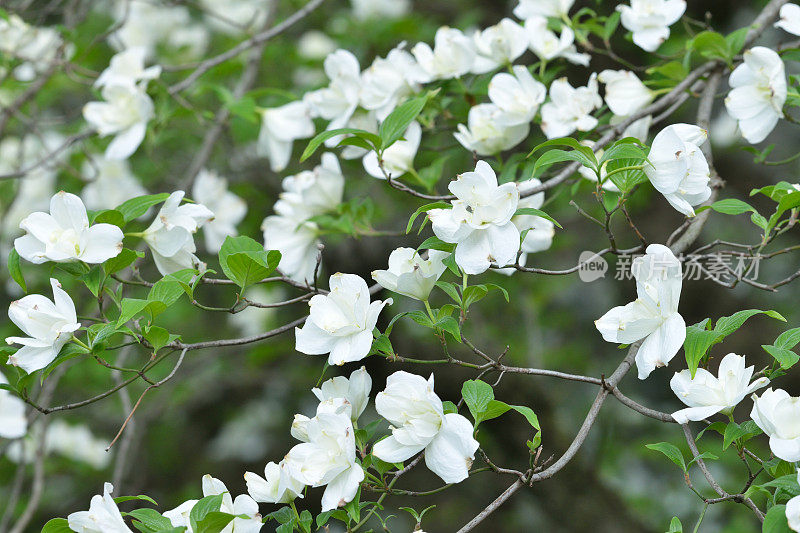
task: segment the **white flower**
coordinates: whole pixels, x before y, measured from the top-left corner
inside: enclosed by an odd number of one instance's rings
[[[427,380],[420,376],[399,370],[387,378],[386,389],[376,395],[376,408],[379,414],[390,422],[392,434],[374,445],[373,456],[390,463],[402,462],[424,450],[426,466],[446,483],[457,483],[466,479],[479,444],[472,436],[474,428],[466,418],[456,413],[444,414],[442,401],[435,393],[433,375]]]
[[[14,76],[21,81],[31,81],[39,74],[46,71],[55,60],[62,41],[60,34],[52,28],[40,28],[28,24],[16,14],[11,13],[6,17],[0,18],[0,54],[20,59],[20,64],[13,69]],[[65,55],[70,56],[73,48],[70,44],[65,50]]]
[[[297,101],[275,108],[261,109],[262,121],[257,143],[257,150],[259,154],[269,159],[271,168],[274,172],[278,172],[286,168],[292,154],[292,145],[295,140],[307,138],[313,136],[315,131],[308,107],[303,101]]]
[[[428,250],[428,259],[423,259],[417,251],[411,248],[400,247],[394,250],[390,255],[388,260],[389,270],[377,270],[372,272],[372,278],[383,287],[391,291],[408,296],[415,299],[425,301],[428,297],[435,284],[446,268],[443,262],[450,254],[437,250]]]
[[[364,366],[352,372],[349,379],[342,376],[337,376],[324,382],[319,388],[313,388],[312,393],[322,402],[339,398],[345,400],[349,403],[351,411],[351,419],[356,422],[367,406],[372,385],[372,380]]]
[[[752,144],[763,141],[774,128],[780,118],[784,116],[782,109],[787,97],[787,86],[784,63],[776,52],[766,47],[755,47],[743,53],[743,62],[731,74],[729,82],[732,89],[724,102],[729,114],[737,120],[743,137]]]
[[[0,438],[11,439],[17,439],[23,437],[27,431],[27,419],[25,415],[25,406],[24,402],[9,391],[4,389],[0,389]],[[8,384],[6,377],[0,371],[0,384]]]
[[[157,78],[161,72],[161,66],[153,66],[145,69],[145,60],[147,53],[146,47],[132,47],[118,53],[111,58],[109,67],[102,72],[95,82],[94,87],[103,87],[118,84],[128,84],[134,86],[141,81],[148,81]]]
[[[361,72],[358,59],[350,52],[341,48],[327,56],[324,62],[324,69],[330,81],[329,87],[305,94],[304,100],[315,116],[319,116],[330,121],[327,130],[345,128],[360,102],[361,80]],[[336,146],[340,140],[337,136],[324,142],[329,147]]]
[[[647,246],[646,255],[634,259],[631,269],[637,283],[637,300],[626,305],[613,308],[594,323],[606,341],[616,343],[629,344],[642,340],[635,359],[640,379],[646,379],[656,367],[666,366],[682,346],[686,335],[685,321],[677,311],[682,283],[682,265],[669,248],[658,244]]]
[[[456,243],[455,261],[466,274],[479,274],[487,270],[493,262],[501,266],[514,263],[520,244],[520,232],[511,220],[518,206],[519,192],[515,183],[507,183],[499,186],[494,170],[485,161],[478,161],[475,171],[462,174],[447,187],[458,199],[453,200],[451,209],[431,209],[427,214],[431,221],[433,230],[437,237],[445,242]]]
[[[254,499],[247,495],[240,495],[233,499],[224,482],[207,474],[202,477],[202,489],[204,497],[222,495],[222,500],[219,512],[238,515],[222,529],[220,533],[258,533],[263,525],[258,505]],[[169,519],[173,527],[186,527],[188,532],[193,532],[189,515],[197,500],[189,500],[172,510],[164,512],[163,516]],[[243,518],[239,516],[246,516],[249,518]]]
[[[103,496],[96,495],[91,498],[89,510],[72,513],[67,517],[69,529],[79,533],[132,533],[124,521],[116,503],[111,495],[114,486],[110,483],[105,483]]]
[[[366,283],[359,275],[336,273],[329,280],[330,292],[324,295],[320,294],[313,296],[309,303],[310,309],[309,317],[302,328],[295,328],[297,352],[313,355],[329,353],[328,363],[332,365],[342,365],[347,362],[359,361],[368,355],[372,344],[372,333],[382,308],[388,304],[392,304],[392,300],[370,302],[370,294]]]
[[[581,131],[589,131],[597,125],[597,119],[591,116],[591,112],[602,106],[602,100],[599,95],[596,74],[592,73],[586,87],[573,88],[566,78],[556,79],[550,86],[550,101],[542,106],[542,121],[541,126],[548,139],[568,136],[576,130]]]
[[[409,12],[411,7],[411,0],[350,0],[355,17],[361,20],[377,18],[385,18],[392,19],[401,17]]]
[[[302,492],[305,485],[291,476],[286,467],[285,461],[278,463],[270,462],[266,465],[263,478],[252,472],[246,472],[244,476],[250,496],[257,502],[270,503],[288,503],[299,497],[303,497]]]
[[[203,226],[206,247],[210,253],[218,253],[226,237],[239,235],[236,227],[244,218],[247,212],[247,205],[244,200],[228,190],[228,184],[226,179],[220,176],[215,172],[201,169],[195,179],[192,190],[193,199],[210,210],[214,217]]]
[[[508,18],[504,18],[500,22],[481,31],[476,31],[473,38],[477,56],[471,71],[477,73],[485,73],[501,66],[511,64],[527,50],[529,42],[528,36],[524,28],[516,22]]]
[[[117,160],[100,157],[90,161],[86,161],[83,166],[83,175],[92,180],[82,189],[81,196],[87,208],[94,210],[113,209],[129,199],[148,194],[136,176],[131,172],[128,160]]]
[[[785,512],[788,522],[789,527],[794,531],[800,532],[800,496],[795,496],[787,502]],[[798,483],[800,483],[800,470],[798,470]]]
[[[61,191],[50,199],[50,213],[38,212],[32,213],[21,222],[20,227],[27,233],[14,241],[15,248],[21,257],[35,264],[40,264],[48,261],[61,262],[82,261],[89,264],[102,263],[119,254],[123,247],[123,233],[119,227],[109,224],[97,224],[90,226],[85,206],[78,196]]]
[[[624,117],[632,115],[649,104],[656,95],[645,86],[633,72],[622,70],[603,70],[598,76],[598,80],[605,85],[605,101],[611,111],[617,116]]]
[[[656,189],[664,195],[667,200],[676,210],[690,217],[695,216],[693,207],[706,201],[711,196],[710,182],[710,169],[703,153],[699,147],[707,138],[707,132],[698,126],[686,124],[674,124],[665,128],[655,136],[644,170],[648,178]]]
[[[689,421],[700,421],[716,413],[730,414],[738,403],[754,391],[767,385],[769,381],[765,376],[749,384],[755,367],[745,367],[745,358],[731,352],[723,358],[719,366],[718,378],[703,368],[697,368],[694,379],[691,375],[691,371],[687,369],[675,374],[669,383],[677,398],[689,407],[671,414],[679,424],[685,424]]]
[[[399,140],[383,151],[383,168],[389,176],[395,179],[414,169],[413,163],[419,147],[422,133],[421,126],[414,120],[409,126],[403,136],[403,140]],[[367,173],[376,178],[382,179],[386,178],[378,162],[376,151],[370,151],[363,157],[363,166]]]
[[[315,417],[307,420],[302,434],[293,431],[293,435],[301,437],[304,442],[293,447],[283,461],[290,477],[303,484],[316,487],[327,485],[322,497],[322,512],[332,510],[344,505],[354,498],[364,477],[364,471],[356,461],[354,430],[349,415],[331,408],[331,401],[321,403]]]
[[[769,443],[772,453],[779,458],[789,462],[800,461],[800,397],[791,397],[785,390],[767,388],[760,397],[753,395],[754,406],[751,412],[751,418],[770,438]]]
[[[631,0],[631,5],[618,5],[616,9],[621,13],[621,24],[632,33],[633,42],[641,48],[649,52],[655,51],[670,35],[669,27],[681,18],[686,8],[686,0]]]
[[[547,28],[547,18],[536,16],[526,20],[524,26],[528,36],[530,49],[543,61],[549,61],[561,57],[574,64],[588,66],[590,59],[590,54],[578,53],[574,43],[574,31],[567,26],[563,26],[560,37]]]
[[[270,7],[274,2],[261,0],[239,0],[232,2],[225,0],[201,0],[201,4],[206,16],[209,25],[212,29],[234,36],[245,32],[260,31],[265,23]]]
[[[321,60],[337,49],[335,41],[326,34],[317,30],[310,30],[301,35],[297,42],[297,51],[300,56],[307,59],[317,60]]]
[[[494,155],[517,145],[527,137],[530,130],[528,123],[519,123],[515,125],[510,125],[518,122],[517,115],[510,115],[494,104],[478,104],[469,110],[467,126],[459,123],[458,130],[453,136],[467,149],[475,152],[479,155]]]
[[[800,7],[796,4],[788,3],[781,6],[780,13],[780,20],[775,25],[775,27],[779,27],[792,34],[800,36]],[[799,528],[794,530],[800,530],[800,526]]]
[[[185,193],[181,191],[175,191],[167,198],[152,223],[143,233],[142,237],[150,248],[157,268],[163,276],[184,269],[197,267],[200,263],[199,259],[194,255],[196,248],[193,237],[197,230],[215,216],[208,208],[200,204],[188,204],[180,205]]]
[[[144,47],[148,57],[154,56],[158,45],[165,45],[173,50],[183,50],[177,60],[189,60],[201,56],[207,47],[209,38],[207,30],[200,24],[193,23],[189,10],[184,6],[166,6],[141,0],[118,0],[114,6],[114,16],[119,27],[110,38],[110,42],[116,49],[121,50],[136,47]]]
[[[70,425],[59,419],[55,419],[47,426],[46,443],[46,449],[48,453],[56,453],[70,459],[84,463],[98,470],[105,468],[109,463],[112,456],[106,449],[108,440],[95,437],[87,425]]]
[[[403,49],[405,42],[389,52],[386,58],[376,58],[371,65],[362,73],[360,98],[362,108],[376,111],[378,119],[382,120],[391,113],[402,99],[419,91],[422,84],[429,78],[410,53]]]
[[[279,215],[291,217],[299,221],[324,213],[335,210],[342,201],[345,180],[338,159],[334,154],[326,152],[321,156],[321,163],[311,171],[303,171],[296,175],[285,178],[282,182],[283,192],[279,195],[279,199],[274,208]]]
[[[561,18],[566,16],[574,3],[574,0],[519,0],[519,4],[513,11],[514,15],[520,19],[525,20],[534,17],[550,17]]]
[[[52,301],[41,295],[36,294],[26,296],[10,304],[8,313],[9,317],[28,337],[6,337],[7,344],[22,344],[22,348],[8,358],[8,363],[19,367],[29,373],[45,367],[54,360],[65,343],[71,339],[74,332],[82,325],[78,323],[74,303],[67,293],[62,290],[59,281],[51,277],[50,281],[54,297]]]
[[[261,228],[264,236],[265,248],[269,250],[278,250],[282,253],[278,269],[284,274],[295,281],[310,283],[314,281],[314,273],[319,252],[318,228],[316,224],[287,216],[273,215],[264,219]]]
[[[476,54],[473,41],[465,36],[460,30],[443,26],[438,29],[435,36],[433,49],[426,43],[419,43],[414,46],[411,51],[421,67],[426,73],[430,81],[449,79],[460,77],[470,72],[475,62]]]
[[[488,94],[491,102],[505,113],[498,115],[498,120],[504,121],[504,124],[509,126],[528,123],[534,118],[539,107],[544,102],[547,92],[546,86],[534,79],[526,67],[516,65],[512,67],[512,74],[502,72],[495,75],[489,83]]]
[[[540,252],[550,248],[555,232],[555,226],[551,221],[537,215],[516,215],[511,220],[519,230],[521,234],[527,230],[521,245],[521,250],[524,254]],[[540,209],[544,202],[544,191],[519,199],[518,209],[527,208]],[[541,185],[541,181],[535,178],[518,183],[518,190],[522,193]]]
[[[102,95],[104,102],[88,102],[83,109],[83,116],[102,138],[112,134],[116,136],[107,147],[105,153],[107,159],[126,159],[134,153],[144,139],[148,121],[154,117],[154,108],[153,103],[142,87],[125,83],[115,83],[103,86]]]

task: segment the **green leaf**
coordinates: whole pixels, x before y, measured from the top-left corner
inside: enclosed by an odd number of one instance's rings
[[[41,533],[72,533],[72,531],[68,525],[67,519],[61,518],[55,518],[48,521],[42,528]]]
[[[411,123],[420,113],[426,104],[432,93],[427,93],[407,101],[395,108],[383,121],[380,126],[378,134],[381,140],[381,150],[385,150],[402,137]]]
[[[140,531],[153,532],[160,532],[166,530],[171,530],[173,527],[169,519],[163,516],[155,509],[147,508],[141,508],[129,512],[128,515],[135,519],[134,524]],[[117,502],[117,497],[113,499]]]
[[[450,401],[444,401],[442,402],[443,406],[443,410],[445,414],[453,413],[457,413],[458,411],[457,405]]]
[[[433,209],[441,208],[443,209],[453,207],[449,202],[438,201],[433,203],[427,204],[420,207],[412,214],[407,225],[406,234],[408,234],[413,226],[414,222],[419,215]]]
[[[682,452],[675,446],[666,442],[659,442],[661,443],[649,444],[646,445],[647,448],[661,453],[682,469],[682,471],[686,472],[687,468]]]
[[[614,11],[612,15],[608,16],[604,24],[602,37],[607,41],[610,39],[618,27],[620,20],[621,15],[618,11]]]
[[[153,347],[153,351],[157,352],[171,341],[173,336],[165,329],[157,326],[151,326],[143,336]]]
[[[197,521],[197,525],[192,529],[196,533],[220,533],[235,517],[234,515],[227,513],[216,511],[209,511],[202,520]]]
[[[104,282],[105,276],[101,267],[96,265],[88,272],[81,277],[81,280],[95,297],[97,297],[99,293],[101,284]]]
[[[217,494],[204,497],[195,504],[191,510],[189,516],[193,531],[197,531],[198,525],[209,513],[219,511],[222,503],[223,494]]]
[[[750,29],[748,26],[734,31],[724,37],[728,47],[731,57],[738,55],[742,49],[748,33]]]
[[[314,154],[319,147],[327,140],[340,135],[355,135],[371,143],[377,149],[379,149],[381,141],[379,137],[373,133],[364,130],[352,128],[337,128],[339,129],[327,130],[317,135],[311,140],[300,158],[300,162],[304,161]]]
[[[692,40],[687,43],[687,48],[696,51],[702,56],[708,59],[720,59],[729,62],[732,57],[731,51],[728,43],[724,37],[718,33],[710,31],[703,31],[695,36]]]
[[[443,281],[437,281],[436,286],[440,288],[454,300],[459,306],[462,305],[462,301],[461,296],[458,291],[457,287],[454,283]]]
[[[143,257],[145,255],[141,252],[137,252],[127,248],[123,248],[123,250],[115,257],[108,260],[103,264],[103,268],[108,276],[109,275],[118,272],[129,266],[139,257]]]
[[[417,251],[424,249],[433,249],[452,253],[455,248],[455,244],[451,243],[446,243],[434,235],[424,240],[417,248]]]
[[[20,256],[14,247],[8,255],[7,267],[11,277],[22,289],[27,294],[27,287],[20,265]]]
[[[756,209],[749,204],[741,200],[729,198],[717,201],[710,205],[710,208],[722,214],[737,215],[749,212],[757,212]]]
[[[124,216],[120,211],[113,209],[108,209],[93,213],[93,215],[90,219],[90,224],[95,224],[104,223],[114,225],[118,227],[123,228],[126,222]]]
[[[150,497],[146,495],[134,495],[132,496],[121,496],[112,498],[117,504],[129,501],[146,501],[154,505],[158,505],[156,501]]]
[[[779,363],[781,368],[785,370],[790,368],[796,364],[800,360],[800,356],[793,351],[788,349],[769,345],[762,345],[762,348],[774,358]]]
[[[522,207],[524,208],[519,208],[515,211],[514,216],[528,215],[529,216],[537,216],[548,220],[558,227],[558,228],[563,229],[561,225],[558,222],[545,212],[535,208],[527,207]]]
[[[540,429],[539,421],[537,416],[531,408],[524,406],[511,405],[510,407],[514,410],[523,415],[532,427],[538,430]]]
[[[670,523],[669,530],[665,533],[683,533],[683,527],[681,522],[678,517],[673,517]]]
[[[118,206],[116,209],[124,217],[125,224],[145,214],[149,208],[164,201],[170,196],[167,192],[157,194],[142,196],[131,199]]]
[[[786,507],[785,505],[775,505],[769,509],[765,516],[762,526],[762,533],[792,533],[792,531],[788,525],[788,520],[785,513]]]
[[[219,252],[219,261],[225,275],[243,289],[269,276],[277,267],[281,257],[280,251],[272,250],[264,250],[263,246],[254,240],[245,236],[233,237],[227,236]]]
[[[465,310],[469,308],[472,304],[484,298],[488,293],[488,288],[483,285],[478,285],[474,286],[468,286],[463,292],[463,302],[462,306]]]
[[[120,315],[117,322],[117,327],[121,326],[136,316],[141,313],[148,312],[153,319],[168,308],[163,302],[128,298],[124,298],[121,303],[121,308]]]
[[[749,420],[740,425],[734,422],[730,422],[726,427],[723,438],[723,450],[726,450],[730,445],[730,444],[739,439],[744,438],[744,440],[748,440],[754,436],[762,433],[762,430],[751,420]]]
[[[477,423],[482,415],[488,408],[491,401],[494,400],[494,393],[492,387],[488,384],[480,380],[467,380],[462,386],[462,395],[470,412]]]
[[[460,343],[462,342],[461,338],[460,327],[458,321],[454,318],[450,316],[445,317],[440,319],[435,323],[435,326],[445,332],[449,333],[456,342]]]
[[[481,421],[490,420],[498,417],[510,410],[512,406],[510,406],[504,402],[496,400],[491,400],[488,405],[485,411],[481,415]]]
[[[716,324],[714,330],[723,337],[731,334],[740,328],[746,320],[758,314],[762,314],[781,321],[786,322],[786,320],[779,312],[772,310],[760,310],[752,309],[737,312],[730,316],[721,317]]]
[[[689,72],[681,62],[675,61],[670,61],[670,62],[654,67],[648,68],[646,72],[649,74],[658,74],[670,80],[677,82],[681,81],[688,76]]]
[[[793,349],[800,341],[800,327],[785,331],[777,338],[773,344],[778,347],[785,349]]]
[[[597,162],[593,154],[590,159],[583,151],[575,150],[569,151],[554,149],[546,152],[536,160],[534,167],[534,176],[538,176],[540,170],[557,163],[569,161],[576,161],[593,171],[597,169]]]

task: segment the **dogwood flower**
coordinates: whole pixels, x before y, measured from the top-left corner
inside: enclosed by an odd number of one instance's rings
[[[555,227],[552,221],[536,215],[515,215],[511,220],[521,233],[527,231],[521,245],[521,250],[523,254],[540,252],[549,249],[552,243],[555,232]],[[544,191],[519,199],[518,209],[527,208],[540,209],[544,202]],[[542,184],[536,177],[528,180],[518,183],[518,188],[521,194]]]
[[[635,359],[638,370],[639,379],[646,379],[656,367],[666,366],[683,344],[686,333],[684,318],[677,312],[682,283],[682,265],[669,248],[659,244],[652,244],[647,247],[645,255],[634,259],[631,269],[637,283],[637,300],[626,305],[613,308],[594,323],[606,342],[629,344],[642,340]]]
[[[86,161],[83,166],[83,176],[91,180],[81,191],[81,197],[86,207],[92,210],[113,209],[129,199],[148,194],[131,170],[127,160],[117,160],[98,157],[91,162]]]
[[[769,443],[772,453],[779,458],[789,462],[800,461],[800,426],[798,422],[800,418],[800,397],[791,397],[785,390],[767,388],[760,397],[753,395],[754,405],[751,412],[751,418],[770,438]]]
[[[789,528],[800,533],[800,496],[795,496],[786,503],[785,515],[787,518]],[[798,470],[798,483],[800,483],[800,470]]]
[[[360,101],[361,81],[361,70],[357,58],[347,50],[340,49],[327,56],[324,62],[325,73],[331,81],[328,87],[306,94],[304,99],[314,114],[330,121],[327,130],[336,129],[345,127],[352,116]],[[326,146],[335,146],[340,140],[335,137],[326,141]]]
[[[264,478],[252,472],[247,471],[244,475],[249,495],[257,502],[270,503],[289,503],[298,497],[303,498],[302,492],[305,485],[290,475],[284,462],[279,463],[271,462],[267,463],[264,472]]]
[[[588,66],[591,56],[584,53],[578,53],[574,41],[574,32],[569,26],[564,26],[559,37],[547,27],[547,18],[535,16],[525,21],[524,28],[528,36],[530,49],[543,61],[549,61],[561,57],[574,64]]]
[[[197,175],[194,182],[192,192],[194,200],[208,208],[213,214],[213,218],[203,225],[206,247],[210,253],[218,253],[226,237],[239,235],[236,227],[244,218],[247,212],[247,204],[243,199],[228,190],[227,180],[216,173],[202,168]]]
[[[508,18],[504,18],[500,22],[481,31],[476,31],[473,38],[477,55],[471,71],[477,73],[485,73],[502,66],[511,64],[527,50],[529,42],[528,36],[524,28],[516,22]]]
[[[265,248],[269,250],[277,250],[282,253],[278,268],[283,274],[298,282],[313,282],[319,251],[318,226],[314,223],[304,221],[293,216],[274,215],[265,218],[261,227],[264,238]]]
[[[128,48],[121,52],[116,54],[111,58],[109,67],[102,72],[95,82],[94,87],[103,87],[118,84],[128,84],[134,86],[141,81],[148,81],[157,78],[161,72],[161,67],[157,65],[145,69],[145,60],[147,53],[146,48],[140,46]]]
[[[474,426],[464,417],[456,413],[444,414],[442,402],[434,391],[434,379],[432,374],[427,381],[421,376],[399,371],[387,378],[386,388],[376,396],[376,408],[379,414],[390,422],[391,435],[375,444],[373,448],[373,455],[386,462],[395,463],[404,461],[424,450],[426,466],[446,483],[457,483],[466,479],[479,444],[473,437]]]
[[[588,131],[594,128],[598,123],[597,119],[591,116],[591,112],[602,106],[602,100],[599,95],[598,90],[597,75],[593,73],[585,87],[573,88],[565,77],[553,81],[550,87],[550,101],[544,104],[541,110],[542,120],[541,127],[548,139],[568,136],[576,130],[581,131]]]
[[[524,66],[516,65],[512,67],[512,74],[502,72],[495,75],[489,83],[488,94],[491,102],[504,112],[496,117],[503,122],[503,125],[510,126],[529,123],[534,118],[539,107],[544,102],[547,92],[546,86],[533,78],[529,70]]]
[[[77,318],[74,303],[67,293],[62,290],[59,281],[51,277],[50,281],[55,299],[50,300],[44,296],[36,294],[26,296],[10,304],[8,313],[10,320],[29,337],[6,337],[7,344],[21,344],[22,348],[8,358],[8,363],[19,367],[29,373],[45,367],[54,360],[65,343],[71,339],[73,332],[80,328],[81,324],[77,322]]]
[[[382,120],[391,113],[402,99],[420,91],[421,85],[429,78],[410,53],[404,49],[404,43],[389,52],[386,58],[376,58],[370,67],[364,70],[361,76],[361,90],[360,95],[361,105],[364,109],[376,112],[378,119]]]
[[[519,0],[519,4],[515,7],[513,12],[515,16],[522,20],[525,20],[534,17],[548,17],[561,18],[566,16],[574,3],[574,0]]]
[[[609,108],[616,116],[625,117],[632,115],[649,104],[655,98],[655,93],[646,87],[633,72],[622,70],[605,70],[599,73],[597,80],[605,85],[605,101]]]
[[[372,333],[382,308],[388,304],[392,304],[392,300],[370,302],[370,294],[366,283],[359,275],[336,273],[329,280],[330,292],[324,295],[318,294],[309,301],[310,311],[309,316],[302,328],[295,328],[297,351],[311,355],[329,353],[328,364],[337,365],[360,360],[368,355],[372,344]]]
[[[23,437],[27,431],[27,419],[25,415],[25,403],[6,389],[0,389],[0,438],[13,439],[17,439]],[[9,384],[6,378],[0,371],[0,384]]]
[[[338,159],[333,153],[325,152],[321,158],[321,163],[311,171],[304,171],[286,178],[282,182],[283,192],[279,195],[279,199],[274,208],[277,214],[301,220],[335,210],[342,200],[345,179],[342,173]]]
[[[410,11],[411,5],[410,0],[350,0],[355,18],[362,20],[367,20],[377,18],[383,18],[394,19],[402,17]]]
[[[116,135],[104,152],[107,159],[126,159],[134,153],[144,139],[148,121],[154,117],[154,104],[142,87],[126,83],[115,83],[103,86],[101,94],[105,102],[89,102],[83,108],[83,116],[102,138],[108,135]]]
[[[322,499],[322,512],[329,511],[344,505],[353,499],[365,475],[363,469],[356,461],[354,431],[349,415],[328,408],[329,401],[321,403],[316,416],[308,420],[301,435],[303,442],[293,447],[283,460],[288,473],[292,478],[302,483],[313,487],[326,486]]]
[[[724,103],[729,114],[737,120],[743,137],[752,144],[763,141],[774,128],[780,118],[784,116],[782,109],[787,97],[787,86],[784,63],[776,52],[766,47],[755,47],[743,53],[743,62],[732,73],[729,80],[731,90]]]
[[[115,1],[114,15],[118,29],[110,36],[110,42],[116,49],[121,50],[140,46],[145,48],[148,57],[154,56],[159,45],[169,48],[174,57],[176,51],[181,51],[176,59],[186,61],[199,58],[208,46],[209,36],[204,24],[193,23],[191,14],[185,5],[164,5],[141,0]]]
[[[102,263],[120,253],[123,247],[123,233],[119,227],[109,224],[97,224],[90,226],[85,206],[78,196],[60,191],[50,199],[50,213],[36,212],[29,215],[20,224],[20,228],[26,231],[25,235],[16,239],[13,244],[21,257],[35,264],[40,264],[47,261],[62,262],[81,261],[92,264]]]
[[[669,383],[677,398],[689,407],[671,414],[679,424],[685,424],[689,421],[699,421],[717,413],[730,414],[738,403],[754,391],[767,385],[769,381],[766,377],[762,377],[749,384],[754,368],[753,366],[745,368],[745,357],[731,353],[722,358],[717,377],[701,367],[697,369],[694,378],[691,377],[691,371],[687,369],[675,374]]]
[[[103,495],[96,495],[91,498],[89,510],[72,513],[67,518],[69,528],[73,531],[80,533],[132,533],[124,521],[116,503],[111,495],[114,486],[110,483],[105,483]]]
[[[493,262],[502,265],[513,263],[520,246],[520,232],[511,220],[518,207],[519,192],[515,183],[507,183],[499,186],[494,170],[485,161],[478,161],[475,171],[462,174],[447,187],[458,198],[452,201],[452,209],[435,209],[428,211],[427,215],[431,221],[433,230],[437,237],[445,242],[456,243],[455,260],[459,267],[467,274],[479,274],[487,270]]]
[[[311,112],[306,103],[302,101],[295,101],[276,108],[261,109],[262,123],[257,142],[257,151],[259,155],[269,158],[271,171],[278,172],[286,168],[291,156],[293,141],[310,137],[314,135],[315,131],[314,125],[311,119]]]
[[[0,18],[0,53],[6,56],[19,59],[19,63],[13,70],[14,77],[18,80],[25,82],[34,80],[38,74],[46,72],[56,59],[63,42],[61,35],[53,28],[31,26],[16,14],[9,13],[7,17]],[[74,50],[74,46],[70,44],[63,48],[63,54],[68,58]]]
[[[202,477],[202,489],[204,497],[222,495],[222,501],[219,511],[237,516],[223,528],[219,533],[258,533],[263,525],[258,505],[254,499],[248,495],[240,495],[233,499],[225,484],[218,479],[207,474]],[[192,532],[190,512],[198,500],[190,500],[175,508],[162,514],[171,521],[173,527],[186,527],[188,532]]]
[[[382,155],[383,171],[379,164],[376,152],[370,151],[364,157],[362,162],[366,172],[375,178],[386,179],[384,171],[394,179],[414,169],[413,163],[421,141],[422,131],[418,122],[413,121],[409,126],[403,136],[403,140],[399,140],[384,150]]]
[[[206,207],[200,204],[188,204],[180,205],[185,193],[181,191],[175,191],[166,200],[151,224],[143,233],[142,238],[150,248],[157,268],[163,276],[184,269],[201,266],[201,262],[194,254],[196,250],[193,235],[201,227],[214,218],[214,214]]]
[[[355,423],[366,408],[369,400],[369,396],[372,386],[372,380],[364,366],[352,372],[349,379],[342,376],[337,376],[324,382],[319,388],[313,388],[312,393],[322,402],[339,398],[346,400],[350,407],[350,415],[353,422]]]
[[[624,28],[632,32],[633,43],[648,52],[654,52],[670,35],[669,27],[680,19],[686,8],[686,0],[631,0],[630,6],[624,5],[617,6],[617,10],[621,13],[621,22]]]
[[[667,200],[676,210],[690,217],[696,216],[693,207],[706,201],[711,196],[709,166],[699,146],[707,140],[707,132],[698,126],[686,124],[674,124],[663,129],[654,138],[644,171],[651,183]]]
[[[775,23],[775,27],[779,27],[792,34],[800,36],[800,5],[789,3],[785,3],[780,10],[780,17],[779,21]]]
[[[459,143],[467,149],[475,152],[479,155],[494,155],[517,145],[527,137],[530,130],[528,123],[519,123],[517,115],[510,115],[494,104],[480,104],[471,108],[468,115],[467,125],[459,124],[458,129],[454,136]]]
[[[423,259],[417,251],[411,248],[400,247],[394,250],[390,255],[388,260],[389,266],[388,270],[377,270],[372,272],[372,278],[386,289],[422,301],[426,301],[435,284],[446,268],[443,262],[450,254],[437,250],[429,250],[427,259]]]
[[[457,78],[469,73],[472,69],[475,62],[476,52],[473,41],[465,36],[460,30],[443,26],[437,30],[434,40],[434,47],[432,48],[426,43],[418,43],[411,50],[421,68],[426,72],[429,81]]]

